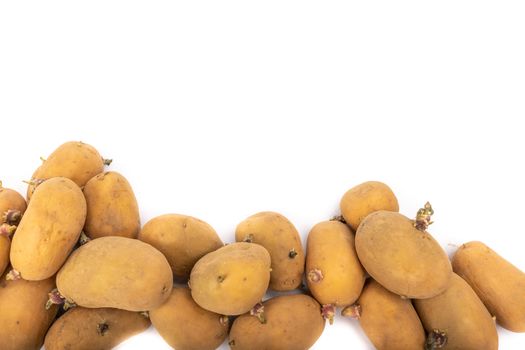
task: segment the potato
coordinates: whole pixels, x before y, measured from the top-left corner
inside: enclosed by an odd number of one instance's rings
[[[166,302],[160,307],[150,311],[150,315],[151,321],[159,333],[168,344],[175,349],[180,350],[213,350],[219,347],[228,335],[229,321],[227,316],[223,316],[203,309],[196,304],[192,298],[190,290],[185,287],[174,287],[170,296]]]
[[[429,233],[415,229],[413,221],[398,213],[387,211],[377,211],[366,217],[358,228],[355,241],[357,254],[363,266],[370,275],[383,286],[392,292],[408,298],[430,298],[444,291],[449,282],[452,270],[448,257],[445,252]]]
[[[474,241],[462,245],[455,254],[452,261],[453,270],[468,282],[492,315],[496,316],[496,320],[502,327],[515,332],[525,332],[525,299],[523,294],[525,290],[525,273],[520,270],[484,244]]]
[[[76,183],[79,187],[83,187],[91,178],[103,171],[105,162],[109,162],[103,159],[95,148],[83,142],[66,142],[57,148],[40,166],[34,173],[27,191],[27,198],[30,199],[36,187],[42,181],[54,177],[66,177]]]
[[[223,243],[213,228],[205,222],[190,216],[175,214],[168,214],[154,218],[146,223],[139,234],[138,238],[143,241],[150,244],[162,252],[166,257],[172,269],[176,280],[183,281],[187,281],[190,275],[191,270],[197,261],[202,257],[208,253],[216,250],[223,246]]]
[[[317,224],[311,230],[308,236],[307,243],[306,269],[307,273],[307,285],[315,299],[323,305],[344,306],[354,303],[361,293],[365,279],[365,273],[359,261],[355,250],[354,235],[347,225],[337,221],[326,221]],[[328,318],[332,322],[334,318]]]
[[[446,343],[443,349],[472,350],[482,349],[487,350],[498,349],[498,338],[495,323],[491,316],[481,301],[469,285],[458,275],[453,274],[448,287],[442,294],[428,299],[414,301],[415,307],[425,328],[430,334],[427,343],[432,344],[436,335],[440,338],[446,337]]]
[[[189,284],[193,298],[198,305],[207,310],[224,315],[238,315],[249,311],[256,303],[260,302],[268,287],[270,276],[270,255],[265,248],[257,244],[240,242],[227,245],[202,257],[195,265],[191,272]]]
[[[13,190],[8,188],[4,188],[0,180],[0,224],[7,223],[10,225],[17,225],[20,220],[26,209],[26,202],[24,198],[17,192]]]
[[[11,244],[10,238],[0,234],[0,274],[1,276],[4,272],[9,263],[10,246]]]
[[[98,175],[88,181],[83,190],[87,204],[87,216],[84,231],[87,236],[93,239],[108,236],[118,236],[132,238],[136,238],[140,229],[140,218],[138,204],[132,189],[128,181],[120,174],[116,172],[106,172]]]
[[[156,249],[150,245],[135,239],[120,237],[103,237],[91,241],[74,251],[57,275],[57,286],[60,293],[67,300],[83,307],[94,308],[110,307],[132,311],[144,311],[153,309],[159,306],[169,297],[173,285],[172,271],[165,257]]]
[[[45,350],[110,350],[125,340],[148,329],[150,325],[149,319],[145,316],[136,312],[108,308],[92,309],[79,307],[75,307],[64,314],[51,326],[45,338]]]
[[[37,188],[12,240],[10,258],[13,268],[20,272],[22,277],[27,280],[41,280],[46,279],[54,275],[62,265],[78,240],[86,217],[86,202],[79,187],[71,180],[61,177],[55,177],[44,182]]]
[[[341,213],[348,225],[355,231],[358,227],[363,219],[367,217],[370,213],[381,210],[399,212],[399,207],[397,199],[393,192],[386,184],[375,181],[369,181],[356,186],[347,191],[343,196],[340,202]]]
[[[274,212],[261,212],[247,218],[237,226],[235,235],[237,242],[250,242],[259,244],[267,249],[271,257],[271,270],[270,288],[277,291],[286,291],[295,289],[301,284],[304,271],[305,259],[300,237],[298,232],[291,222],[283,216]]]
[[[229,344],[232,350],[300,350],[309,349],[321,335],[324,329],[325,322],[321,315],[320,305],[312,298],[306,295],[298,294],[296,295],[288,295],[275,297],[263,303],[263,309],[257,310],[263,314],[259,317],[249,314],[240,315],[234,322],[229,337]]]
[[[21,279],[14,281],[7,281],[5,275],[0,276],[0,349],[5,350],[35,350],[39,349],[43,343],[46,332],[51,324],[57,313],[58,308],[55,304],[46,311],[46,303],[48,299],[48,294],[55,286],[54,278],[50,278],[42,281],[26,281]]]
[[[356,306],[351,306],[343,311],[343,315],[346,316],[347,311],[355,307],[359,307],[357,314],[352,310],[352,315],[359,319],[360,325],[376,349],[381,350],[394,349],[415,350],[419,350],[423,349],[425,341],[425,332],[418,316],[410,300],[408,299],[403,299],[399,296],[387,290],[374,280],[370,280],[364,288]]]

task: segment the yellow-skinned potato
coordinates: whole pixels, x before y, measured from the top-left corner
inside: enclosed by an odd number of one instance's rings
[[[148,318],[143,315],[136,312],[107,308],[93,309],[89,309],[81,307],[76,307],[68,311],[53,323],[45,338],[44,350],[108,350],[112,349],[125,340],[148,329],[150,322]]]
[[[469,285],[458,275],[453,274],[448,288],[441,294],[432,298],[413,301],[423,324],[429,335],[427,341],[428,346],[432,349],[438,348],[437,345],[446,341],[445,345],[439,348],[450,350],[498,350],[498,337],[495,323],[486,308]]]
[[[55,304],[46,311],[46,303],[48,299],[48,294],[55,286],[53,277],[42,281],[26,281],[21,279],[14,281],[7,281],[5,275],[0,276],[0,349],[5,350],[38,350],[43,343],[46,332],[51,324],[57,313],[58,308]]]
[[[308,236],[307,243],[306,270],[308,287],[315,299],[323,305],[344,306],[354,303],[361,293],[365,279],[365,273],[358,259],[354,243],[354,235],[348,226],[338,221],[327,221],[316,224],[311,230]],[[332,323],[334,318],[329,318]]]
[[[218,314],[205,310],[198,306],[192,298],[190,290],[185,287],[174,287],[171,294],[170,298],[160,307],[150,311],[150,318],[152,323],[159,333],[168,344],[175,349],[180,350],[212,350],[217,349],[228,336],[229,320],[227,316],[222,316]]]
[[[347,191],[343,196],[340,202],[341,213],[348,225],[355,231],[358,227],[363,219],[371,213],[376,211],[383,210],[396,212],[400,211],[397,199],[392,190],[386,184],[375,181],[369,181],[356,186]]]
[[[305,258],[299,234],[297,230],[289,220],[280,214],[273,212],[261,212],[247,218],[237,226],[235,235],[237,242],[249,242],[259,244],[266,248],[270,254],[271,258],[271,270],[270,288],[277,291],[286,291],[296,289],[301,283],[304,270]]]
[[[73,181],[62,177],[56,177],[46,181],[38,186],[12,240],[10,258],[13,268],[20,272],[22,277],[27,280],[42,280],[53,276],[63,264],[77,242],[86,218],[86,203],[81,190]]]
[[[208,253],[216,250],[223,246],[223,243],[213,228],[205,222],[196,218],[190,216],[175,214],[167,214],[154,218],[146,223],[139,234],[138,238],[143,241],[150,244],[162,252],[166,257],[173,271],[176,280],[185,281],[189,278],[191,270],[197,261],[202,257]]]
[[[309,349],[321,335],[324,329],[325,322],[321,314],[320,305],[312,298],[306,295],[299,294],[275,297],[262,303],[263,308],[258,308],[258,315],[245,314],[239,317],[234,321],[229,337],[229,345],[232,350],[300,350]]]
[[[150,245],[135,239],[114,236],[99,238],[91,241],[74,251],[57,275],[57,287],[61,295],[69,301],[81,306],[91,308],[101,308],[105,307],[122,309],[132,311],[144,311],[153,309],[159,306],[169,297],[173,282],[172,271],[165,257],[156,249]]]
[[[452,268],[446,253],[429,233],[416,229],[413,221],[398,213],[387,211],[377,211],[366,217],[357,230],[355,242],[359,259],[366,270],[372,277],[387,289],[399,295],[411,298],[430,298],[444,291],[448,284],[452,273]]]
[[[89,238],[97,238],[107,236],[119,236],[131,238],[136,238],[140,229],[140,218],[138,205],[133,191],[129,183],[124,176],[116,172],[106,172],[98,175],[89,180],[85,186],[83,191],[87,202],[87,216],[84,231]]]
[[[104,168],[105,161],[94,147],[82,142],[71,141],[73,142],[67,142],[58,147],[40,166],[34,173],[32,177],[32,184],[29,185],[27,192],[28,201],[31,198],[36,186],[42,181],[54,177],[65,177],[70,179],[76,183],[79,187],[83,187],[92,177],[102,172]]]
[[[198,305],[207,310],[224,315],[239,315],[248,311],[257,303],[261,301],[268,287],[270,276],[270,255],[265,248],[257,244],[240,242],[227,245],[206,255],[197,262],[192,270],[189,282],[193,299]]]
[[[0,180],[0,225],[6,223],[9,225],[17,225],[25,211],[27,206],[24,197],[14,190],[8,188],[4,188]]]
[[[4,272],[9,262],[10,245],[11,243],[10,238],[0,234],[0,274],[1,276]]]
[[[525,300],[524,296],[525,286],[525,273],[499,255],[483,243],[474,241],[462,245],[455,254],[452,261],[454,271],[468,282],[492,315],[496,316],[496,320],[502,327],[515,332],[525,332]]]

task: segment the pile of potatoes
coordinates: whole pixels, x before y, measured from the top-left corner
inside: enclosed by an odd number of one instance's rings
[[[181,350],[217,349],[226,339],[232,350],[298,350],[310,348],[322,334],[326,322],[333,323],[338,307],[342,315],[358,320],[363,330],[377,349],[498,349],[498,338],[495,322],[514,332],[525,332],[525,274],[481,242],[470,242],[461,246],[450,261],[446,253],[427,231],[433,211],[428,202],[412,219],[400,214],[397,198],[388,186],[379,182],[366,182],[346,191],[340,202],[341,216],[314,225],[309,233],[305,251],[298,231],[286,217],[274,212],[263,212],[250,216],[236,226],[234,243],[224,244],[215,230],[204,221],[183,214],[166,214],[154,218],[141,227],[139,208],[131,186],[122,174],[104,169],[112,162],[102,158],[96,148],[81,142],[67,142],[56,149],[39,167],[28,182],[27,201],[16,191],[0,186],[0,350],[40,349],[43,344],[46,350],[86,349],[111,349],[126,339],[145,330],[152,324],[171,347]],[[268,290],[279,292],[277,296],[264,300]]]

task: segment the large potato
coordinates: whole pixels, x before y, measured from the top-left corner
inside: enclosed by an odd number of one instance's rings
[[[79,187],[83,187],[89,179],[103,171],[105,161],[94,147],[82,142],[66,142],[57,148],[40,166],[33,174],[31,183],[28,188],[27,193],[27,198],[30,199],[36,187],[42,181],[54,177],[65,177],[70,179],[76,183]]]
[[[170,296],[166,302],[160,307],[150,311],[150,315],[151,321],[159,333],[168,344],[175,349],[180,350],[213,350],[219,347],[228,335],[229,321],[227,316],[223,316],[203,309],[195,303],[191,296],[190,290],[185,287],[174,287]]]
[[[494,321],[484,305],[469,285],[458,275],[453,274],[447,289],[439,295],[429,299],[415,300],[414,304],[423,324],[429,335],[429,345],[436,341],[433,336],[440,338],[446,338],[446,345],[440,348],[450,350],[493,350],[498,349],[498,337]]]
[[[165,257],[156,249],[150,245],[135,239],[120,237],[103,237],[91,241],[74,251],[57,275],[57,286],[60,293],[67,300],[83,307],[94,308],[110,307],[133,311],[142,311],[154,309],[159,306],[169,297],[173,282],[172,271]]]
[[[461,246],[454,255],[452,262],[454,271],[468,282],[496,320],[502,327],[515,332],[525,332],[525,273],[500,256],[486,245],[480,242],[469,242]]]
[[[347,191],[343,196],[340,202],[341,213],[347,224],[355,231],[358,227],[363,219],[367,217],[370,213],[381,210],[399,212],[399,207],[397,199],[393,192],[386,184],[375,181],[369,181],[356,186]]]
[[[139,234],[138,238],[143,241],[150,244],[162,252],[166,257],[177,280],[187,280],[193,267],[198,260],[208,253],[216,250],[223,246],[223,243],[213,228],[205,222],[190,216],[175,214],[168,214],[154,218],[146,223]]]
[[[44,182],[37,188],[12,240],[10,258],[13,268],[19,271],[25,280],[41,280],[46,279],[54,275],[62,265],[78,240],[86,217],[86,203],[81,190],[73,181],[62,177],[55,177]]]
[[[50,278],[42,281],[26,281],[21,279],[14,281],[7,281],[5,274],[0,277],[0,349],[5,350],[38,350],[43,343],[46,332],[51,324],[57,313],[58,308],[55,304],[46,311],[46,303],[48,299],[48,294],[55,286],[54,278]]]
[[[299,350],[309,349],[321,335],[324,329],[325,322],[321,314],[320,305],[312,298],[306,295],[299,294],[275,297],[263,303],[263,318],[248,314],[241,315],[234,321],[229,337],[229,344],[232,350]],[[261,319],[265,320],[264,324]]]
[[[149,319],[143,315],[136,312],[108,308],[90,309],[80,307],[76,307],[68,311],[53,323],[45,338],[45,350],[108,350],[112,349],[128,338],[144,331],[149,327],[150,323]]]
[[[138,205],[133,191],[128,181],[120,174],[116,172],[106,172],[98,175],[89,180],[85,186],[83,191],[87,202],[87,216],[85,224],[84,231],[89,238],[97,238],[107,236],[119,236],[132,238],[136,238],[140,229],[140,218]]]
[[[197,262],[192,270],[190,277],[190,285],[192,296],[198,305],[207,310],[224,315],[238,315],[249,311],[256,303],[260,302],[268,287],[270,276],[270,255],[265,248],[257,244],[240,242],[227,245],[206,255]]]
[[[302,276],[304,272],[305,258],[299,234],[297,230],[289,220],[280,214],[273,212],[261,212],[247,218],[237,226],[235,235],[237,242],[250,242],[259,244],[267,249],[271,257],[271,270],[270,288],[277,291],[283,291],[292,290],[298,287],[302,281]]]
[[[10,247],[11,243],[10,238],[0,234],[0,274],[1,276],[4,272],[6,268],[9,263],[9,259]]]
[[[359,259],[366,270],[373,278],[390,291],[408,298],[430,298],[444,291],[449,282],[452,270],[448,257],[445,252],[430,234],[416,229],[413,221],[398,213],[387,211],[377,211],[366,217],[357,230],[355,243]]]
[[[0,180],[0,225],[6,222],[11,225],[17,225],[21,217],[24,213],[26,209],[26,202],[24,198],[19,193],[14,190],[8,188],[4,188]]]

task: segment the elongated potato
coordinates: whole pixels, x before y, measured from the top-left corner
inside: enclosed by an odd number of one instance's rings
[[[140,229],[140,218],[138,205],[132,189],[128,181],[120,174],[116,172],[106,172],[98,175],[89,180],[85,186],[83,191],[87,202],[87,215],[84,230],[87,236],[93,239],[106,236],[119,236],[131,238],[136,238]]]
[[[94,147],[82,142],[67,142],[58,147],[40,166],[33,174],[31,183],[28,188],[27,193],[28,200],[30,199],[37,185],[43,180],[55,177],[66,177],[76,183],[79,187],[83,187],[89,179],[103,171],[105,161]]]
[[[193,299],[198,305],[207,310],[224,315],[237,315],[247,312],[257,303],[261,301],[268,287],[270,276],[270,255],[265,248],[257,244],[240,242],[227,245],[206,255],[197,262],[192,270],[189,283]]]
[[[365,273],[358,259],[354,243],[354,235],[346,224],[336,221],[325,221],[314,226],[308,235],[306,265],[307,281],[308,287],[312,294],[321,305],[345,306],[354,303],[361,293],[365,279]]]
[[[58,309],[55,304],[48,311],[45,307],[48,299],[48,294],[55,286],[53,277],[42,281],[27,281],[23,280],[7,281],[5,275],[0,276],[0,349],[5,350],[35,350],[39,349],[43,343],[46,332],[54,319]]]
[[[208,253],[216,250],[223,246],[223,243],[213,228],[205,222],[190,216],[175,214],[168,214],[154,218],[146,223],[139,234],[138,238],[143,241],[150,244],[162,252],[166,257],[173,271],[175,279],[181,281],[185,281],[189,278],[191,270],[197,261],[202,257]]]
[[[0,274],[1,276],[4,272],[6,268],[9,263],[9,259],[10,247],[11,243],[10,238],[0,234]]]
[[[400,211],[397,199],[393,192],[386,184],[375,181],[369,181],[356,186],[347,191],[343,196],[340,202],[341,213],[348,225],[355,231],[358,227],[363,219],[373,212],[383,210],[396,212]]]
[[[429,299],[415,300],[414,304],[423,324],[429,335],[427,342],[431,346],[436,340],[443,341],[439,338],[446,338],[446,344],[441,348],[449,350],[493,350],[498,349],[498,338],[495,323],[486,308],[469,285],[458,275],[453,274],[448,287],[442,294]]]
[[[213,350],[219,347],[228,335],[229,321],[227,316],[222,316],[218,314],[205,310],[198,306],[192,298],[190,290],[185,287],[174,287],[170,296],[166,302],[160,307],[150,311],[151,322],[166,342],[175,349],[180,350]]]
[[[241,315],[234,321],[229,337],[229,343],[231,350],[300,350],[309,349],[321,335],[324,329],[325,322],[321,315],[320,305],[312,298],[306,295],[299,294],[275,297],[263,303],[263,310],[259,309],[259,317],[248,314]],[[260,322],[264,319],[265,323]]]
[[[86,203],[81,190],[74,182],[66,178],[56,177],[45,181],[37,188],[12,240],[10,258],[13,268],[19,271],[25,280],[41,280],[46,279],[54,275],[62,265],[78,240],[86,217]]]
[[[103,237],[91,241],[74,251],[57,275],[57,286],[61,295],[80,306],[91,308],[101,308],[106,307],[122,309],[132,311],[142,311],[151,310],[159,306],[169,297],[173,285],[172,271],[165,257],[156,249],[150,245],[135,239],[120,237]]]
[[[445,252],[430,234],[416,229],[413,221],[398,213],[387,211],[377,211],[366,217],[358,228],[356,236],[356,251],[363,266],[372,277],[387,289],[397,294],[410,298],[430,298],[444,291],[449,282],[452,270],[448,257]]]
[[[143,315],[136,312],[108,308],[90,309],[79,307],[75,307],[64,314],[51,326],[45,338],[45,350],[110,350],[125,340],[148,329],[150,322],[148,318]]]
[[[277,291],[284,291],[296,289],[301,284],[304,271],[305,259],[300,237],[298,232],[291,222],[286,218],[280,214],[273,212],[261,212],[247,218],[237,226],[235,235],[237,242],[249,242],[259,244],[266,248],[270,254],[271,258],[271,270],[270,288]]]
[[[455,254],[452,261],[454,271],[468,282],[492,315],[496,316],[496,320],[502,327],[515,332],[525,332],[525,273],[500,256],[483,243],[474,241],[462,245]]]
[[[4,188],[0,180],[0,224],[7,223],[10,225],[17,225],[20,220],[26,209],[26,202],[24,198],[19,193],[14,190],[8,188]]]

